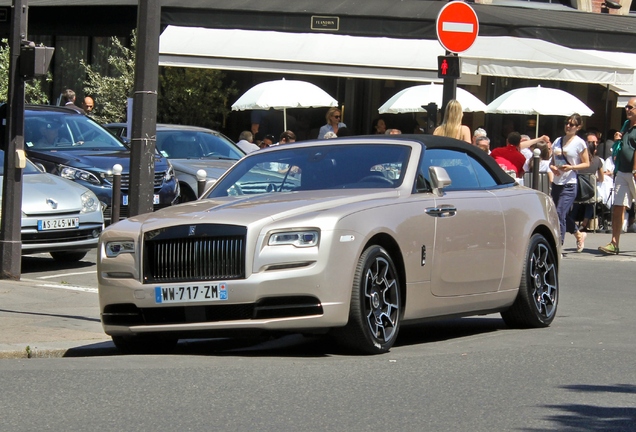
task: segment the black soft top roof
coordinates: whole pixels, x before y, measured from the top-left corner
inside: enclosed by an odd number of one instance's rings
[[[498,184],[513,184],[516,180],[509,175],[498,165],[493,158],[477,147],[460,140],[446,137],[423,134],[401,134],[399,135],[379,135],[355,136],[338,138],[336,141],[342,143],[348,140],[359,142],[361,138],[376,141],[380,141],[388,139],[395,140],[406,140],[410,142],[418,142],[428,149],[451,149],[463,152],[482,162],[497,180]]]

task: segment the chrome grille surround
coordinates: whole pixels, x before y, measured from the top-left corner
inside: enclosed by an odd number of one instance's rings
[[[239,279],[245,279],[245,240],[247,231],[245,227],[230,225],[201,224],[173,226],[144,233],[143,258],[143,283],[169,283]]]

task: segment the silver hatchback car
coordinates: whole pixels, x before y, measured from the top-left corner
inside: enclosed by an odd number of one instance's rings
[[[101,203],[92,191],[76,183],[54,175],[43,172],[28,160],[26,167],[23,171],[23,186],[21,232],[22,255],[47,252],[56,260],[69,262],[81,260],[88,251],[96,247],[101,233],[104,227],[104,222]],[[4,151],[0,150],[0,189],[4,178]]]

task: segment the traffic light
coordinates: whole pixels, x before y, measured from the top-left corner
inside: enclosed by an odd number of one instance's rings
[[[461,66],[460,57],[456,56],[438,56],[438,78],[450,78],[457,79],[461,77]]]
[[[42,46],[36,46],[32,43],[21,45],[20,54],[19,71],[23,78],[27,80],[37,77],[46,76],[53,56],[54,48]]]

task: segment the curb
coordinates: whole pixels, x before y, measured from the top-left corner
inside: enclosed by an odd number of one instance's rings
[[[56,358],[87,357],[118,354],[118,351],[111,340],[98,342],[92,341],[80,341],[77,346],[71,347],[48,347],[44,346],[40,347],[27,345],[22,347],[18,346],[10,346],[0,347],[0,359],[22,359],[45,358]]]

